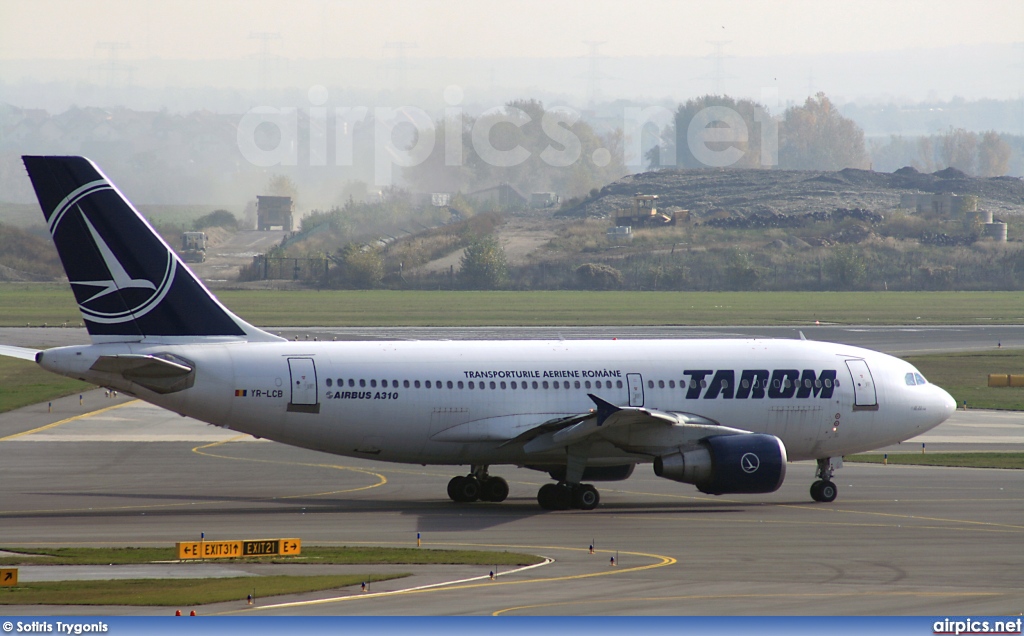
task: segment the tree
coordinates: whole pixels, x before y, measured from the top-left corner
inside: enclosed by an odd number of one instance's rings
[[[370,289],[379,286],[383,278],[384,272],[383,260],[379,250],[368,246],[362,246],[351,244],[344,250],[343,267],[343,275],[345,282],[353,287],[361,289]]]
[[[676,166],[688,168],[709,167],[709,155],[727,161],[735,157],[739,158],[726,165],[735,168],[753,168],[762,167],[762,143],[768,135],[767,143],[774,143],[774,125],[766,108],[756,102],[746,99],[737,100],[725,95],[706,95],[689,100],[678,107],[673,121],[662,134],[668,140],[667,144],[650,149],[646,156],[652,168],[671,167],[666,159],[674,155]],[[732,128],[726,135],[739,141],[700,141],[702,131],[718,128]],[[732,125],[722,117],[736,118]],[[732,148],[737,151],[729,155],[723,154]],[[762,129],[765,125],[772,126],[771,130]]]
[[[474,241],[466,248],[460,262],[459,279],[464,287],[472,289],[491,289],[498,288],[507,281],[507,262],[503,248],[495,236],[490,235]]]
[[[851,120],[843,117],[827,97],[820,91],[815,97],[807,99],[803,106],[786,109],[780,128],[779,167],[786,169],[832,171],[847,168],[868,168],[868,162],[865,146],[863,130]]]
[[[952,167],[970,175],[977,175],[978,143],[977,135],[962,128],[951,129],[940,138],[940,157],[947,167]]]
[[[1012,152],[1009,144],[999,135],[992,130],[983,134],[978,147],[978,175],[985,177],[992,177],[1005,175],[1009,170],[1009,163]]]
[[[833,290],[849,290],[858,288],[866,278],[866,265],[863,257],[853,246],[838,246],[832,249],[831,253],[824,263],[824,272],[833,285]]]
[[[266,189],[269,195],[276,196],[287,196],[293,198],[293,203],[297,196],[298,191],[296,185],[293,180],[285,175],[275,174],[269,180]]]

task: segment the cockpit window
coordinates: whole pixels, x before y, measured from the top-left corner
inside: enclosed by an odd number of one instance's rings
[[[907,385],[912,386],[916,385],[916,379],[914,373],[907,373],[905,376],[905,381]]]
[[[924,377],[920,374],[919,373],[915,373],[914,375],[916,379],[918,385],[922,385],[927,384],[927,382]]]

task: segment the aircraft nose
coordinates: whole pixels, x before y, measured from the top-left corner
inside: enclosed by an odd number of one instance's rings
[[[939,405],[938,411],[942,414],[940,422],[944,421],[950,417],[956,409],[957,404],[954,398],[946,391],[939,387],[935,387],[938,393],[937,398]]]

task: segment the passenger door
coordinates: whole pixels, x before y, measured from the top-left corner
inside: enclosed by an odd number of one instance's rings
[[[312,358],[288,358],[290,377],[290,399],[287,410],[293,412],[319,413],[318,392],[315,365]]]
[[[865,360],[859,359],[851,359],[845,361],[852,377],[854,394],[854,410],[878,410],[878,405],[875,387],[871,373]]]
[[[644,391],[642,378],[641,374],[635,373],[629,373],[627,376],[627,382],[629,393],[629,406],[636,407],[643,407],[644,403]]]

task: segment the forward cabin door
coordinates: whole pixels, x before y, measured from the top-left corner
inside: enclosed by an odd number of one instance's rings
[[[875,387],[871,373],[865,360],[859,359],[845,360],[852,377],[854,393],[854,410],[878,410],[877,397]]]
[[[288,358],[291,383],[290,401],[286,410],[294,412],[319,413],[319,408],[317,382],[314,360],[310,358]]]

